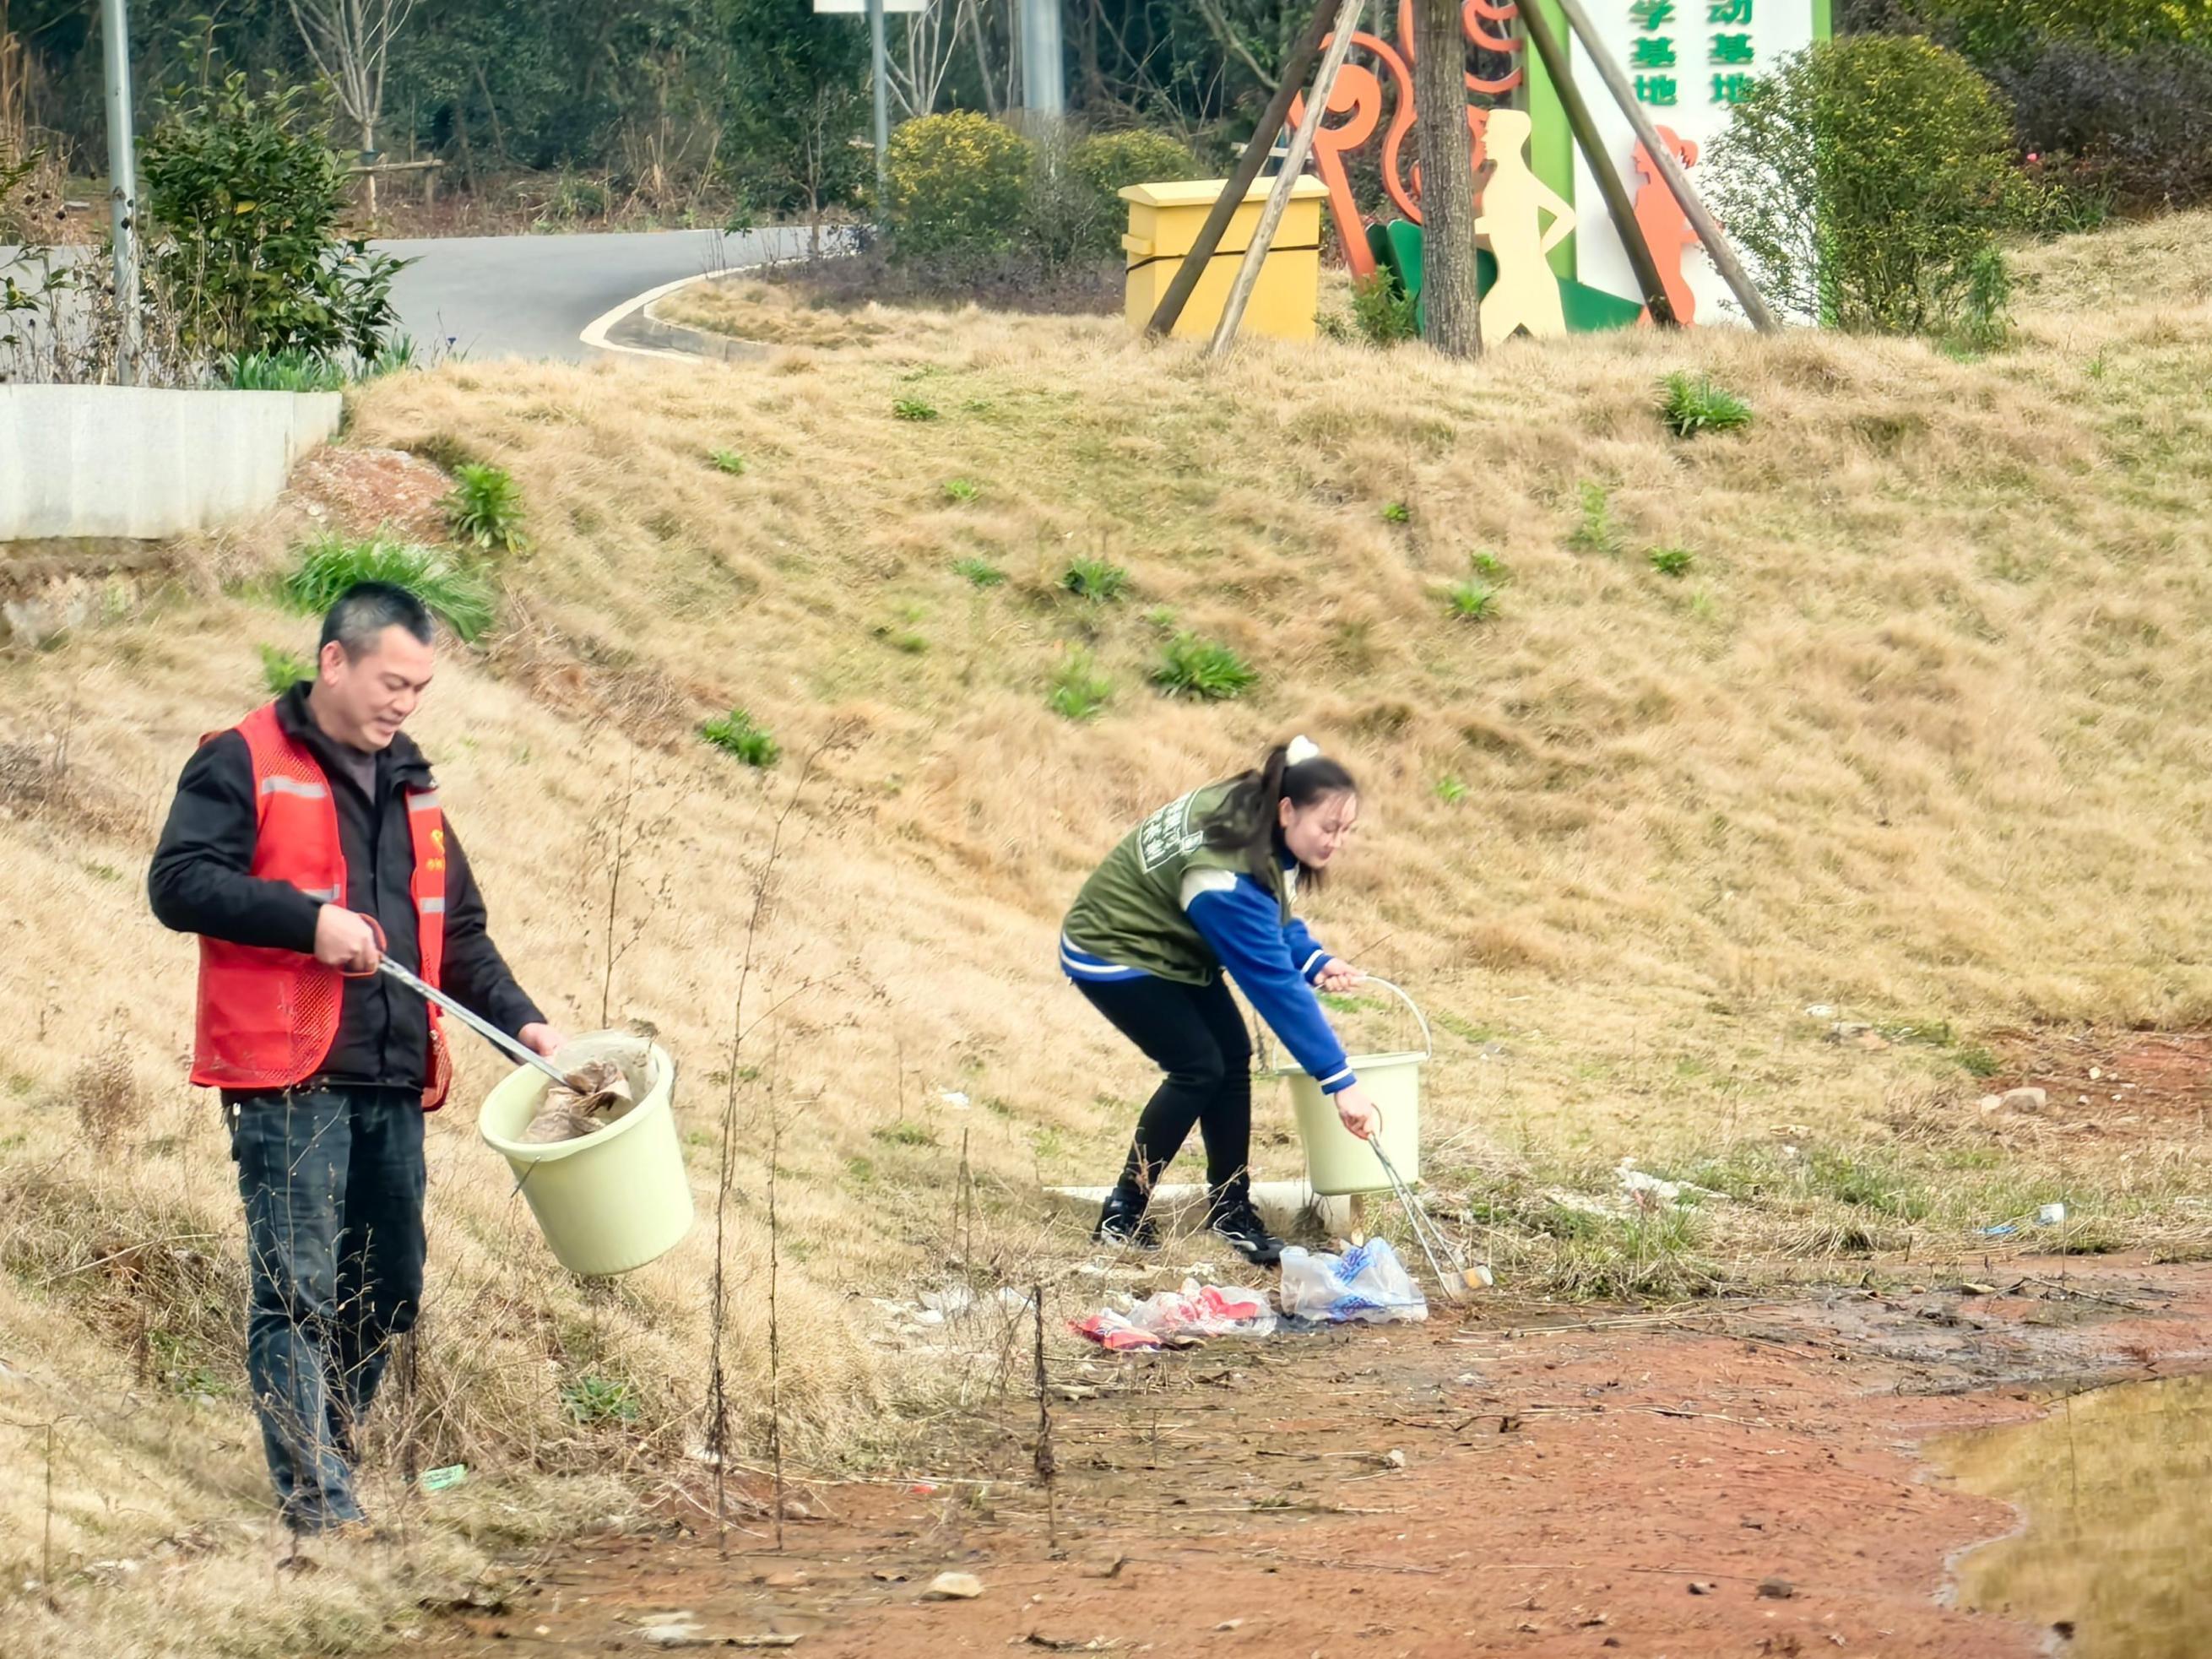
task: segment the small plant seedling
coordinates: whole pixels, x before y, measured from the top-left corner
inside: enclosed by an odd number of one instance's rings
[[[1654,569],[1665,575],[1678,579],[1688,573],[1694,564],[1694,556],[1689,549],[1677,546],[1651,548],[1648,555],[1649,560]]]
[[[710,463],[715,470],[731,476],[743,475],[747,469],[748,462],[744,455],[732,449],[720,448],[712,452],[709,458]]]
[[[1460,620],[1479,622],[1490,620],[1495,616],[1497,597],[1493,589],[1479,582],[1470,580],[1451,584],[1446,591],[1446,605],[1450,615]]]
[[[733,708],[727,714],[706,721],[699,730],[704,741],[756,769],[764,769],[775,765],[781,755],[780,747],[770,733],[760,726],[746,711]]]
[[[1586,481],[1578,486],[1579,523],[1569,537],[1569,546],[1576,551],[1616,555],[1621,550],[1621,532],[1612,519],[1608,495],[1603,486]]]
[[[313,672],[308,661],[294,652],[264,644],[258,647],[262,668],[264,687],[272,696],[282,696],[299,681],[310,677]]]
[[[1691,376],[1686,371],[1677,370],[1663,377],[1659,407],[1661,420],[1678,437],[1686,439],[1705,432],[1725,432],[1746,427],[1753,422],[1753,410],[1741,398],[1714,385],[1709,375]]]
[[[1259,682],[1259,672],[1226,646],[1183,633],[1169,642],[1152,675],[1153,683],[1167,696],[1188,696],[1211,701],[1224,701],[1237,698]]]
[[[893,402],[892,410],[896,417],[902,420],[919,422],[933,420],[939,418],[939,411],[936,407],[921,398],[902,397]]]
[[[1438,779],[1435,787],[1435,793],[1438,799],[1447,804],[1455,805],[1464,800],[1468,793],[1467,784],[1455,775],[1447,775]]]
[[[1080,723],[1095,718],[1112,701],[1112,682],[1097,671],[1091,654],[1085,650],[1072,651],[1054,673],[1047,696],[1048,707],[1060,716]]]
[[[1507,574],[1506,565],[1494,554],[1486,550],[1479,550],[1470,553],[1468,560],[1470,569],[1474,574],[1494,582],[1504,580]]]
[[[639,1402],[630,1383],[590,1374],[565,1382],[560,1391],[562,1401],[580,1426],[610,1421],[633,1422],[639,1414]]]
[[[1382,517],[1385,522],[1395,525],[1404,525],[1410,522],[1412,510],[1403,501],[1394,501],[1385,505],[1382,510]]]
[[[1084,557],[1075,560],[1064,574],[1061,585],[1066,590],[1082,598],[1103,603],[1117,601],[1125,596],[1129,585],[1129,573],[1124,568],[1101,558]]]
[[[963,505],[975,502],[980,496],[981,488],[975,481],[963,477],[946,481],[943,486],[943,492],[948,501]]]
[[[528,544],[521,528],[523,512],[520,491],[511,475],[502,468],[483,464],[466,464],[459,468],[454,488],[441,504],[449,526],[457,537],[475,543],[479,548],[512,552],[524,551]]]
[[[999,586],[1007,580],[1004,570],[987,560],[974,556],[957,559],[953,567],[956,572],[977,588],[986,588]]]

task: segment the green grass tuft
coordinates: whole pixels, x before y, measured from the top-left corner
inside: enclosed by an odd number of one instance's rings
[[[1663,377],[1658,408],[1662,422],[1678,437],[1687,439],[1704,432],[1725,432],[1749,426],[1754,417],[1749,405],[1735,395],[1715,386],[1708,375],[1691,376],[1687,372],[1677,370]]]
[[[264,644],[258,647],[264,686],[271,696],[282,696],[298,682],[313,675],[313,665],[294,652]]]
[[[410,590],[463,641],[473,641],[489,628],[495,617],[495,598],[489,583],[478,568],[447,551],[404,542],[383,535],[356,539],[328,532],[301,550],[295,566],[282,581],[282,595],[295,610],[320,614],[356,583],[369,580],[386,581]]]
[[[781,751],[775,738],[744,709],[733,708],[727,714],[708,720],[699,729],[704,741],[754,768],[764,769],[776,765]]]
[[[459,468],[454,489],[441,503],[449,526],[456,536],[481,548],[513,553],[524,550],[529,544],[521,529],[523,509],[519,489],[507,470],[485,464],[465,464]]]
[[[1095,718],[1111,702],[1112,682],[1097,671],[1091,653],[1080,649],[1071,652],[1053,676],[1047,698],[1048,707],[1065,718],[1079,722]]]
[[[1240,696],[1259,682],[1259,673],[1228,647],[1182,633],[1170,641],[1152,676],[1154,684],[1167,696],[1188,696],[1207,700],[1231,700]]]
[[[1103,603],[1117,601],[1125,597],[1130,584],[1129,573],[1123,568],[1100,558],[1085,557],[1075,560],[1063,574],[1061,586],[1068,592],[1086,599]]]

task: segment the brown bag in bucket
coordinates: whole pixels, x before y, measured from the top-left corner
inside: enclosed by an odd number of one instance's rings
[[[616,1061],[600,1059],[579,1067],[573,1075],[589,1087],[582,1092],[561,1085],[551,1086],[520,1139],[526,1143],[544,1144],[563,1141],[593,1133],[627,1114],[635,1104],[630,1083]]]

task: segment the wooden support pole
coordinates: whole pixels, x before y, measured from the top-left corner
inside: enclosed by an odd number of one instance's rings
[[[1747,276],[1729,243],[1694,191],[1674,152],[1660,140],[1653,122],[1637,99],[1624,70],[1598,39],[1581,0],[1557,0],[1571,27],[1650,155],[1721,274],[1754,326],[1764,333],[1779,332],[1781,325]]]
[[[1147,324],[1146,332],[1152,337],[1170,334],[1218,248],[1227,225],[1265,165],[1273,147],[1273,137],[1286,121],[1290,106],[1302,88],[1337,11],[1333,0],[1319,0],[1307,27],[1283,62],[1279,83],[1262,117],[1256,138],[1247,147]]]
[[[1679,327],[1660,272],[1620,172],[1607,155],[1588,107],[1573,80],[1565,49],[1542,9],[1542,0],[1521,0],[1518,11],[1529,40],[1534,47],[1555,89],[1571,130],[1587,158],[1655,325]]]
[[[1364,0],[1340,0],[1333,35],[1308,98],[1305,116],[1294,134],[1249,241],[1209,348],[1212,356],[1224,356],[1231,345],[1297,180],[1302,176],[1338,75],[1349,53]]]

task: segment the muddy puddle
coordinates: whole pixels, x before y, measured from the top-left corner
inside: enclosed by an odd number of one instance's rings
[[[2038,1420],[1940,1438],[1927,1449],[1962,1490],[2014,1504],[2025,1517],[2015,1534],[1968,1552],[1957,1564],[1960,1607],[2031,1620],[2072,1639],[2064,1650],[2077,1659],[2190,1659],[2212,1646],[2212,1376],[2192,1376],[2116,1385],[2057,1398]]]

